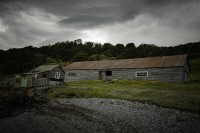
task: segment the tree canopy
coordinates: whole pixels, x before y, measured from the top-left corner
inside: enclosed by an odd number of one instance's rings
[[[29,46],[22,48],[14,48],[7,50],[0,50],[0,74],[14,74],[18,73],[27,72],[33,68],[43,64],[48,64],[66,62],[82,61],[93,60],[98,61],[96,60],[113,59],[125,59],[143,57],[162,56],[173,55],[184,54],[188,54],[190,58],[200,58],[200,42],[189,43],[176,46],[172,47],[173,46],[167,47],[160,47],[153,44],[142,44],[136,47],[134,43],[129,43],[125,45],[123,44],[118,44],[114,45],[110,43],[106,43],[102,44],[99,43],[89,42],[82,43],[82,39],[77,39],[79,40],[72,41],[58,42],[53,45],[44,46],[37,48],[38,47]]]

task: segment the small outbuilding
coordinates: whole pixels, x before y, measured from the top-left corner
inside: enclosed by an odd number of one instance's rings
[[[36,75],[33,73],[23,73],[19,74],[16,74],[15,77],[15,87],[32,87],[36,85]]]
[[[35,86],[35,75],[32,73],[22,73],[20,74],[6,75],[2,77],[1,85],[7,86],[18,87],[31,87]]]
[[[168,82],[185,82],[189,81],[189,78],[190,68],[188,60],[187,55],[175,55],[171,56],[156,57],[140,58],[129,59],[113,60],[92,61],[76,62],[75,62],[68,65],[64,68],[65,72],[65,82],[80,80],[107,80],[120,79],[141,80],[154,80]]]
[[[36,68],[31,71],[32,73],[36,74],[36,86],[42,86],[51,85],[55,85],[62,84],[64,82],[65,72],[62,68],[61,66],[57,65],[42,65]]]

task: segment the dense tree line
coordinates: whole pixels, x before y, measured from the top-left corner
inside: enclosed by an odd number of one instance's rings
[[[153,44],[142,44],[136,47],[134,43],[129,43],[125,45],[123,44],[118,44],[114,45],[110,43],[105,43],[103,44],[91,42],[82,43],[82,40],[74,41],[58,42],[53,45],[44,46],[37,48],[38,47],[29,46],[22,48],[15,48],[7,50],[0,50],[0,75],[27,72],[36,67],[42,64],[46,64],[66,62],[82,61],[91,60],[117,59],[123,59],[143,57],[162,56],[182,54],[186,54],[190,55],[190,58],[200,58],[200,42],[196,42],[192,43],[184,44],[172,47],[160,47]]]

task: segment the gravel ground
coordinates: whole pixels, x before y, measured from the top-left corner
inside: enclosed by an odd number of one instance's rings
[[[165,132],[169,133],[173,132],[178,133],[176,132],[187,133],[191,132],[194,133],[199,133],[200,131],[200,114],[188,112],[189,111],[182,111],[174,109],[169,108],[165,108],[159,107],[155,105],[144,104],[136,102],[131,102],[123,100],[109,99],[94,98],[84,99],[70,98],[72,99],[57,99],[60,103],[65,104],[72,104],[87,108],[98,112],[103,115],[107,117],[107,119],[113,122],[119,128],[120,132],[145,132],[143,133],[152,132]]]
[[[185,133],[200,133],[200,114],[168,108],[164,108],[153,105],[146,104],[135,102],[131,102],[123,100],[92,98],[85,99],[71,98],[69,99],[64,98],[60,99],[57,99],[57,102],[54,102],[34,108],[29,110],[25,110],[12,117],[0,118],[0,133],[23,133],[27,132],[32,133],[39,133],[46,132],[50,133],[59,132],[85,132],[89,133],[100,132],[137,132],[141,133],[152,132],[167,132],[178,133],[176,132]]]
[[[51,103],[51,104],[40,107],[34,108],[30,110],[25,110],[25,112],[21,112],[17,111],[18,114],[13,117],[14,116],[10,117],[1,118],[0,121],[0,133],[58,133],[72,133],[76,132],[93,133],[98,132],[102,133],[107,132],[119,132],[118,128],[102,116],[101,115],[91,110],[77,106],[73,105],[62,105],[55,103]]]

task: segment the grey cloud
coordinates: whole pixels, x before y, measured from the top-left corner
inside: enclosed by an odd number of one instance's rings
[[[119,33],[123,32],[124,36],[123,42],[125,42],[125,39],[130,40],[132,35],[139,35],[137,42],[147,42],[145,43],[156,41],[159,45],[159,40],[165,41],[170,39],[173,40],[171,33],[172,34],[181,32],[182,36],[186,36],[191,40],[198,41],[200,31],[199,27],[200,19],[200,0],[108,0],[36,0],[0,0],[0,26],[8,27],[7,31],[0,31],[0,48],[6,48],[6,46],[13,47],[17,47],[20,45],[27,45],[27,43],[39,43],[44,44],[50,38],[54,38],[54,40],[62,41],[72,39],[80,38],[83,30],[91,31],[95,28],[95,31],[101,31],[105,29],[105,27],[111,27],[116,30],[105,30],[109,39],[112,40],[120,41]],[[159,36],[159,39],[153,38],[148,37],[146,40],[141,40],[144,38],[141,33],[145,33],[145,35],[154,37],[161,33],[160,29],[164,29],[168,32],[166,36]],[[30,9],[39,10],[37,11],[42,13],[33,14]],[[48,19],[40,22],[34,22],[37,19],[44,19]],[[49,15],[55,17],[56,21],[49,19]],[[24,17],[19,15],[20,13],[24,13],[28,16]],[[152,28],[148,28],[147,25],[153,25],[158,24]],[[149,16],[145,19],[138,19],[142,16]],[[126,26],[126,30],[122,29]],[[175,39],[176,43],[179,42]],[[20,21],[16,19],[22,19]],[[174,32],[175,29],[178,32]],[[117,27],[112,27],[116,25]],[[130,24],[126,24],[130,22]]]
[[[100,16],[83,15],[82,15],[78,15],[74,16],[70,16],[69,18],[61,20],[59,23],[64,25],[67,26],[71,26],[75,28],[89,28],[100,25],[106,24],[110,24],[114,22],[115,21],[117,21],[117,18],[112,17]]]
[[[105,19],[105,23],[108,18],[111,18],[108,22],[114,21],[115,23],[116,20],[120,22],[129,21],[127,20],[133,19],[138,15],[144,13],[148,13],[158,15],[159,17],[162,16],[163,12],[171,12],[166,9],[175,10],[185,4],[191,3],[199,0],[114,0],[110,1],[104,0],[98,1],[100,0],[55,0],[21,0],[20,2],[16,0],[8,0],[7,2],[15,7],[14,10],[20,10],[24,5],[27,6],[34,6],[42,9],[53,14],[67,16],[71,16],[71,20],[81,20],[86,21],[84,20],[88,19],[92,25],[96,23],[98,26],[99,24],[98,20],[103,21],[98,19],[101,18]],[[95,19],[91,20],[90,21],[89,15],[90,16],[94,18]],[[62,23],[65,22],[68,24],[69,20],[67,21],[63,20]],[[80,17],[79,19],[76,17]],[[15,9],[18,8],[20,9]]]

